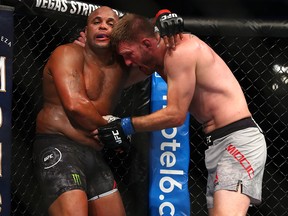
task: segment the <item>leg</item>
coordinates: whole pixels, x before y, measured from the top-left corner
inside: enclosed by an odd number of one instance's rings
[[[71,190],[73,191],[68,191],[60,195],[52,204],[49,208],[48,211],[50,216],[87,216],[88,210],[88,204],[87,197],[85,192],[81,190]]]
[[[247,196],[241,193],[241,190],[235,191],[221,190],[219,190],[215,192],[214,197],[214,207],[210,209],[209,210],[209,216],[245,216],[247,213],[250,203],[250,198]]]
[[[213,143],[216,144],[205,151],[206,156],[205,161],[208,172],[207,193],[207,204],[210,216],[227,216],[243,216],[247,214],[250,203],[257,204],[261,202],[261,189],[266,157],[266,145],[264,137],[257,128],[251,127],[232,133],[231,137],[226,137],[224,141],[220,140]],[[220,159],[215,161],[215,157],[211,157],[220,149],[226,149],[218,154]],[[257,149],[257,154],[255,153],[255,149]]]
[[[126,216],[125,211],[119,191],[117,191],[113,193],[95,200],[91,201],[88,202],[89,208],[89,216]]]

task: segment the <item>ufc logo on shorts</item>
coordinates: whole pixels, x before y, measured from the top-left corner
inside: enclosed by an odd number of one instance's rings
[[[117,129],[116,131],[112,131],[112,133],[116,142],[119,144],[123,143],[122,142],[122,141],[121,137],[117,136],[119,135],[119,131]]]

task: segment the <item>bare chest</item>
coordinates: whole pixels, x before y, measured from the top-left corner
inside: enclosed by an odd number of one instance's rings
[[[106,100],[111,98],[112,99],[118,96],[121,91],[124,84],[127,76],[126,75],[122,69],[118,66],[104,67],[98,67],[94,66],[96,67],[86,67],[84,70],[84,78],[87,95],[92,101],[95,101],[100,100],[104,98]]]

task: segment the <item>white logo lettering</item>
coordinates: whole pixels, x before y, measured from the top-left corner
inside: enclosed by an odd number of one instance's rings
[[[159,207],[159,214],[160,216],[164,215],[164,213],[163,209],[166,207],[168,207],[170,210],[170,214],[171,216],[175,214],[175,209],[172,203],[168,202],[163,202]]]
[[[3,121],[3,117],[2,108],[0,106],[0,129],[2,127]]]
[[[64,12],[66,12],[68,8],[67,4],[67,0],[37,0],[36,3],[35,7],[40,8],[52,10]]]
[[[211,136],[207,136],[206,139],[206,141],[208,144],[212,142],[211,140]]]
[[[112,133],[116,142],[116,143],[121,144],[122,142],[122,140],[120,136],[117,135],[119,135],[119,131],[117,129],[116,131],[112,131]]]
[[[0,39],[0,41],[4,43],[10,47],[12,46],[12,42],[10,41],[9,40],[9,39],[3,36],[1,36]]]
[[[5,65],[6,61],[6,57],[4,57],[0,56],[0,92],[6,92],[6,67]]]
[[[161,130],[161,134],[167,139],[171,139],[173,140],[169,142],[162,142],[160,146],[161,151],[163,151],[163,152],[160,157],[160,164],[167,169],[160,169],[160,174],[164,176],[160,179],[159,183],[159,187],[162,192],[168,194],[166,193],[171,193],[175,188],[175,187],[181,190],[182,188],[182,184],[174,179],[172,176],[179,175],[184,175],[184,171],[182,170],[178,170],[172,169],[175,165],[177,163],[177,159],[175,154],[173,153],[177,151],[177,148],[180,148],[181,144],[176,141],[176,139],[173,139],[177,134],[177,128],[169,128],[171,129],[167,129]],[[170,209],[170,215],[174,215],[175,213],[175,208],[172,202],[163,202],[159,207],[159,213],[160,215],[164,215],[164,213],[163,209],[166,208]],[[159,198],[161,201],[164,200],[165,196],[160,194]],[[163,100],[164,98],[168,98],[163,96]]]
[[[44,162],[46,162],[48,160],[53,158],[53,154],[51,154],[49,155],[44,158]]]
[[[160,20],[163,21],[171,18],[174,17],[174,18],[178,16],[174,13],[169,13],[171,14],[161,16]]]

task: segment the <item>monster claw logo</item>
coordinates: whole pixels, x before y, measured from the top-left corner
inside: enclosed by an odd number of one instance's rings
[[[80,176],[79,174],[72,174],[73,179],[75,183],[75,184],[80,185],[81,185],[81,181]]]

